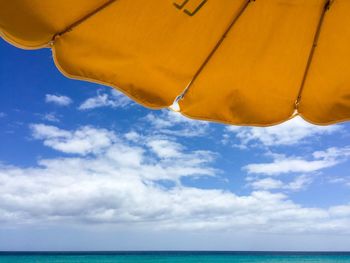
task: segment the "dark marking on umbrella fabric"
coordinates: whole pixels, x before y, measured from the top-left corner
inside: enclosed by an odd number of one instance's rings
[[[187,9],[186,7],[190,2],[191,4],[192,0],[185,0],[181,3],[179,3],[173,2],[174,6],[180,10],[183,10],[183,12],[190,16],[194,16],[205,4],[207,1],[208,0],[203,0],[199,3],[197,7],[192,10]]]

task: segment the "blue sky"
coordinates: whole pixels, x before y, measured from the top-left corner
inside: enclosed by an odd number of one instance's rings
[[[20,50],[0,40],[0,175],[0,250],[160,250],[164,249],[195,250],[350,250],[350,123],[322,127],[314,126],[297,118],[281,125],[269,128],[236,127],[190,120],[170,111],[154,111],[143,108],[112,89],[95,84],[67,79],[55,68],[50,49],[32,51]]]

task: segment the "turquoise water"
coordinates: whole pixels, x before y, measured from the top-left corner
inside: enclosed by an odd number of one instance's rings
[[[12,253],[0,252],[0,263],[49,263],[98,263],[131,263],[135,262],[156,263],[181,263],[185,262],[192,263],[225,263],[232,262],[236,263],[247,262],[296,262],[350,262],[350,253],[309,253],[265,252],[130,252],[118,252],[90,253],[74,252],[68,253],[64,252],[60,253]]]

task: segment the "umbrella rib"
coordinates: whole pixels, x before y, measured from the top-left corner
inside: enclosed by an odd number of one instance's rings
[[[306,66],[303,76],[301,84],[296,101],[295,102],[295,109],[297,113],[299,106],[307,78],[312,62],[318,42],[320,37],[321,31],[327,11],[329,11],[330,8],[334,1],[335,0],[326,0],[326,2],[322,11],[322,13],[317,26],[316,32],[314,37],[313,42]]]
[[[256,0],[246,0],[245,2],[239,11],[233,18],[227,29],[225,31],[217,43],[214,47],[196,72],[187,86],[181,94],[175,99],[175,103],[183,99],[186,94],[203,70],[208,63],[219,48],[230,31],[231,29],[242,15],[247,8],[249,4]]]
[[[91,12],[87,14],[78,20],[74,22],[65,28],[64,30],[53,35],[51,42],[53,44],[56,38],[65,34],[66,33],[71,31],[71,30],[79,25],[96,14],[104,9],[116,1],[117,0],[110,0],[105,3]]]

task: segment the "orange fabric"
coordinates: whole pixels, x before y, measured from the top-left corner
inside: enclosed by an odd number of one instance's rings
[[[315,53],[304,89],[303,88],[302,98],[299,109],[301,114],[309,121],[315,123],[329,124],[339,121],[349,120],[350,114],[350,1],[344,0],[334,2],[330,10],[325,19],[319,41]]]
[[[301,0],[287,1],[265,0],[251,3],[233,27],[222,44],[188,92],[180,105],[186,115],[192,116],[203,119],[213,119],[236,124],[265,125],[276,123],[289,118],[293,114],[295,101],[297,98],[299,89],[316,29],[323,6],[323,1],[315,0]]]
[[[46,46],[56,32],[62,31],[67,27],[86,14],[94,10],[103,4],[107,2],[107,0],[51,0],[47,1],[37,0],[0,0],[0,23],[1,31],[9,40],[27,48],[34,48]]]
[[[52,47],[57,65],[66,76],[105,84],[116,88],[143,105],[153,108],[169,107],[189,84],[189,88],[180,102],[181,112],[188,117],[240,125],[266,126],[282,122],[294,116],[296,100],[298,96],[318,25],[327,0],[151,0],[49,0],[0,0],[0,28],[2,37],[15,45],[25,48]],[[327,124],[350,119],[350,7],[349,0],[334,0],[321,27],[319,40],[306,79],[298,109],[301,116],[316,124]],[[227,29],[229,33],[223,38]]]

